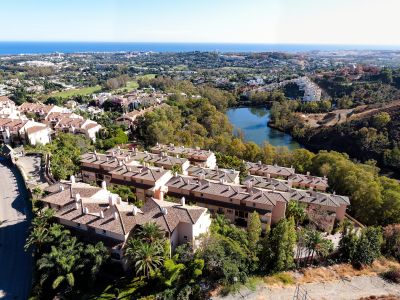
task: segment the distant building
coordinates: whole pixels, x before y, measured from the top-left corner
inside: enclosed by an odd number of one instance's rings
[[[50,142],[50,136],[51,130],[44,124],[28,120],[14,119],[4,118],[0,118],[0,143],[11,144],[27,144],[36,145],[40,144],[44,145]]]

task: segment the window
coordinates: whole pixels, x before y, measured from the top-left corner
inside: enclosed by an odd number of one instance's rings
[[[185,235],[184,238],[186,240],[189,238]]]
[[[82,225],[78,223],[77,222],[77,227],[80,227]]]
[[[106,234],[106,230],[102,230],[104,235]]]
[[[253,203],[253,207],[256,207],[256,203]]]

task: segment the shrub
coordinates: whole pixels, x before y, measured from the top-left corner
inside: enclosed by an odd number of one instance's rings
[[[392,268],[388,271],[383,273],[382,276],[384,278],[392,282],[396,283],[400,283],[400,269],[398,268]]]

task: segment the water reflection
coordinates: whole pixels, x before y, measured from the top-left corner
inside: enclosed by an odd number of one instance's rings
[[[243,107],[239,108],[233,108],[228,110],[226,114],[231,123],[235,126],[236,132],[240,131],[246,141],[252,141],[261,146],[266,141],[275,146],[286,146],[290,149],[301,148],[300,144],[293,140],[291,136],[289,135],[267,126],[270,116],[269,110],[265,108],[255,107]]]

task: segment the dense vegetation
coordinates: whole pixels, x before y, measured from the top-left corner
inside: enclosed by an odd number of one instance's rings
[[[394,70],[384,68],[380,70],[371,68],[366,68],[367,73],[357,76],[357,79],[340,74],[331,74],[316,78],[316,81],[333,100],[336,105],[340,108],[349,108],[357,105],[383,103],[397,99],[400,97],[400,69]]]
[[[98,274],[102,267],[108,260],[109,255],[106,247],[100,242],[94,244],[82,243],[66,229],[62,225],[52,222],[54,211],[47,209],[43,210],[35,210],[35,217],[32,222],[31,230],[26,242],[25,249],[32,249],[36,260],[36,269],[33,288],[31,294],[31,299],[52,299],[57,295],[61,295],[71,299],[76,299],[80,293],[94,287],[96,283]]]

